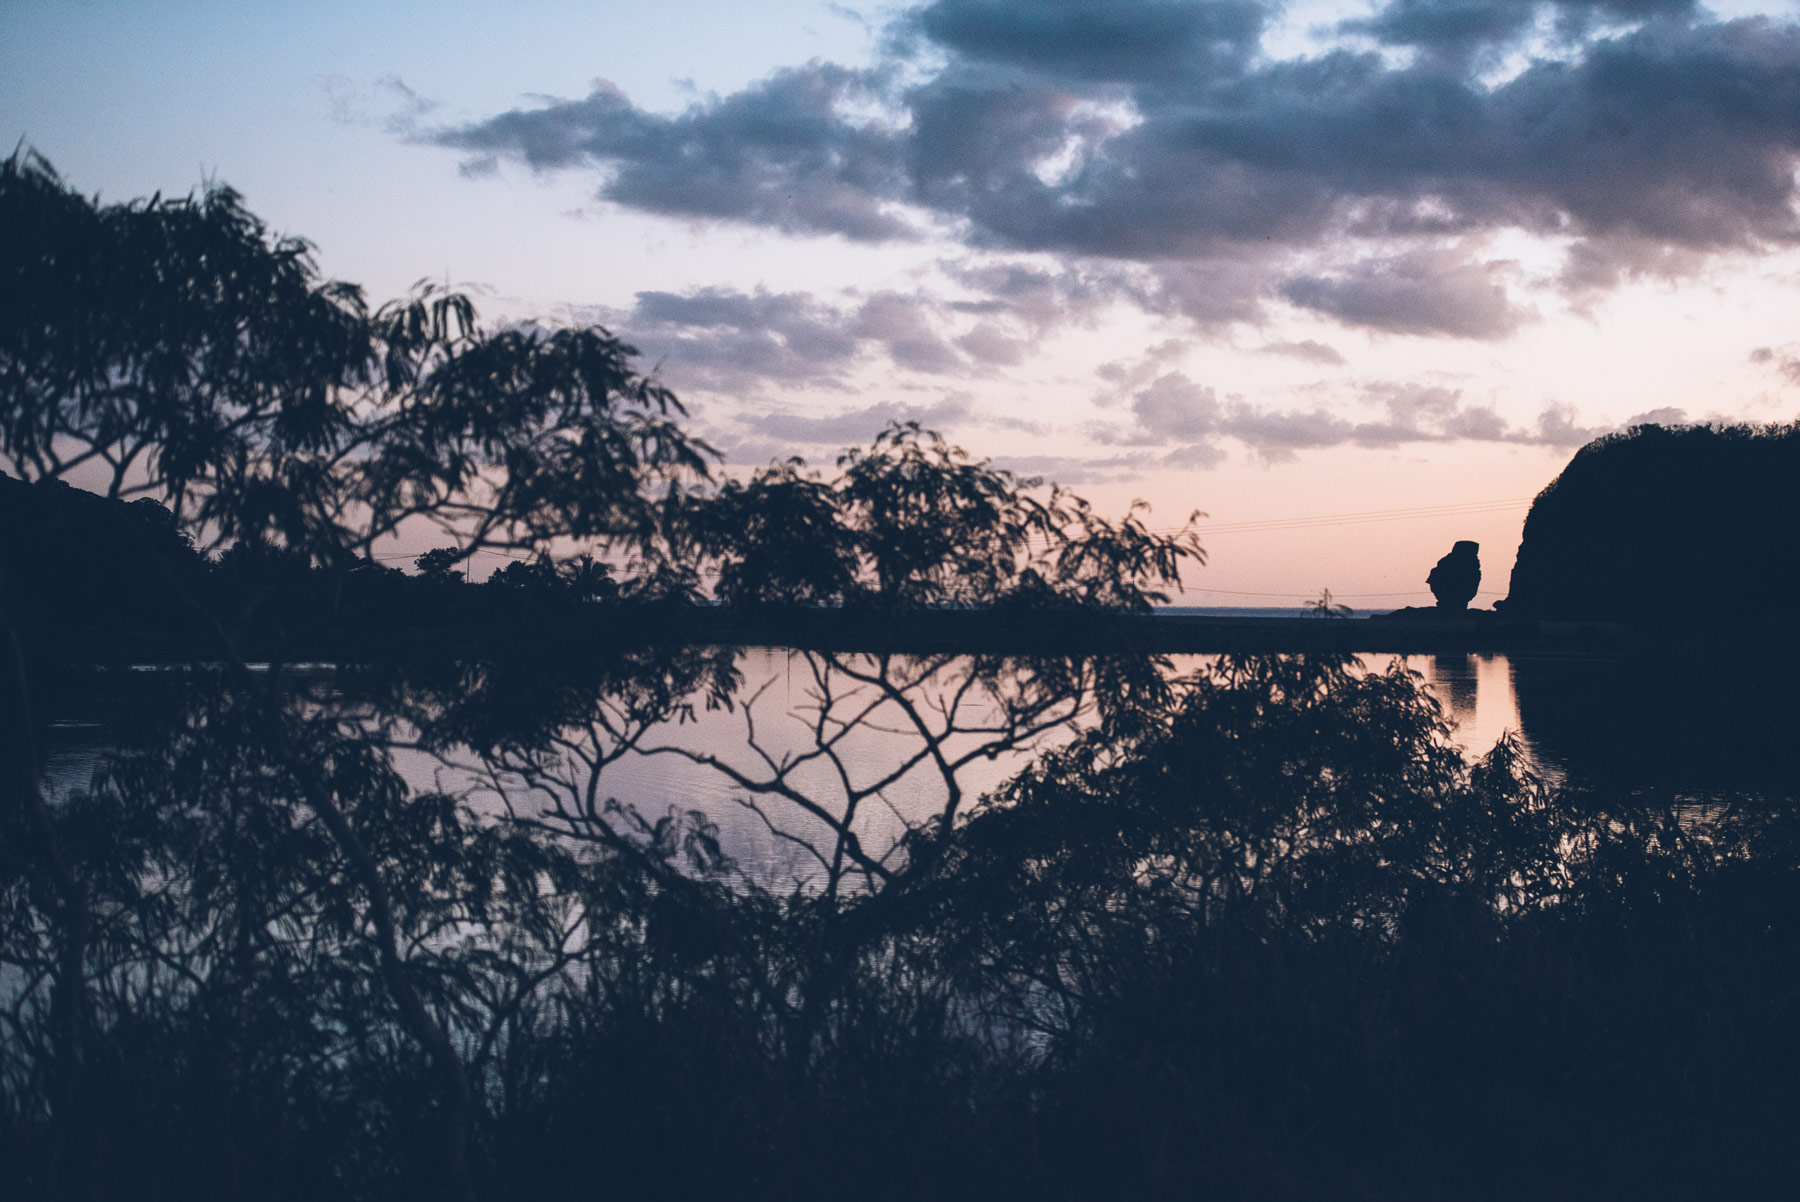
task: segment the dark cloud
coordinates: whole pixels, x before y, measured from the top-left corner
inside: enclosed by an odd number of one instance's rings
[[[1504,287],[1496,278],[1505,265],[1463,261],[1454,251],[1418,250],[1390,260],[1368,259],[1335,276],[1298,277],[1282,285],[1283,296],[1295,305],[1320,312],[1348,325],[1401,334],[1446,334],[1464,338],[1489,339],[1505,336],[1514,330],[1525,315],[1510,303]]]
[[[1210,0],[1204,4],[1171,0],[1039,0],[1026,4],[1010,0],[937,0],[912,13],[906,22],[939,46],[965,59],[1009,66],[1056,78],[1095,82],[1138,83],[1148,80],[1178,80],[1196,71],[1237,70],[1256,50],[1270,8],[1249,0]]]
[[[1494,52],[1513,46],[1537,26],[1541,14],[1554,13],[1553,30],[1565,40],[1577,40],[1599,27],[1689,16],[1697,11],[1695,0],[1563,0],[1555,6],[1536,0],[1393,0],[1369,17],[1344,22],[1338,27],[1345,32],[1367,35],[1387,45],[1413,47],[1437,56],[1459,61],[1485,51]]]
[[[905,137],[881,122],[854,120],[850,110],[873,99],[881,87],[880,76],[817,62],[781,71],[740,93],[699,103],[672,117],[638,110],[617,87],[599,80],[588,97],[503,113],[479,123],[437,132],[435,142],[473,154],[471,169],[484,171],[499,157],[516,158],[537,172],[590,166],[606,177],[598,195],[622,205],[677,217],[727,219],[797,233],[834,233],[865,242],[906,238],[916,233],[889,203],[904,194]]]
[[[1261,43],[1268,7],[1244,0],[935,0],[896,19],[886,61],[869,71],[812,62],[673,115],[644,112],[607,84],[583,98],[524,108],[430,136],[469,155],[473,169],[511,158],[535,170],[592,169],[605,199],[651,212],[870,241],[912,238],[927,228],[985,251],[1038,252],[1074,265],[1113,260],[1112,293],[1203,326],[1256,321],[1275,296],[1366,328],[1430,336],[1499,338],[1522,318],[1492,270],[1437,248],[1502,228],[1553,236],[1572,248],[1561,281],[1573,294],[1592,293],[1635,275],[1691,272],[1714,253],[1800,243],[1795,166],[1800,150],[1800,25],[1761,18],[1714,21],[1688,0],[1396,0],[1350,28],[1340,46],[1305,58],[1271,59]],[[894,336],[897,358],[949,365],[956,348]],[[1523,55],[1540,29],[1551,29],[1555,53],[1496,69],[1498,49]],[[970,303],[1025,316],[1026,304],[994,288]],[[1368,50],[1369,38],[1412,54]]]
[[[1048,160],[1064,154],[1074,159],[1086,154],[1119,129],[1119,121],[1095,111],[1081,96],[1051,85],[1012,78],[992,79],[984,72],[949,72],[911,92],[908,102],[912,123],[908,162],[917,199],[933,208],[951,212],[971,211],[987,204],[990,196],[1006,192]]]
[[[1345,21],[1339,26],[1344,32],[1365,34],[1384,44],[1416,47],[1459,57],[1483,48],[1514,42],[1533,26],[1540,6],[1537,0],[1394,0],[1367,18]]]

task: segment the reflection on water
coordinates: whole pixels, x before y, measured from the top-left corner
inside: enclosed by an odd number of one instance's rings
[[[672,812],[696,811],[718,827],[722,846],[744,871],[770,887],[814,878],[818,865],[807,845],[828,835],[825,825],[790,806],[744,787],[743,780],[766,780],[780,767],[793,764],[788,778],[798,790],[836,815],[854,808],[854,829],[866,847],[887,851],[907,830],[943,810],[952,785],[974,800],[1015,775],[1046,749],[1065,741],[1082,721],[1054,726],[1035,737],[968,759],[947,775],[931,757],[921,757],[919,735],[893,706],[877,708],[843,736],[832,755],[821,755],[820,687],[805,656],[783,648],[746,648],[740,659],[742,705],[730,710],[698,711],[690,720],[663,725],[646,738],[639,752],[606,766],[602,796],[631,804],[650,820]],[[1472,654],[1403,657],[1404,666],[1417,673],[1456,726],[1458,745],[1469,755],[1484,755],[1505,733],[1521,731],[1508,657]],[[446,785],[442,761],[422,753],[402,752],[399,766],[416,788]],[[1218,656],[1172,656],[1174,674],[1188,675],[1216,663]],[[982,745],[981,735],[967,734],[948,739],[945,750],[950,760]],[[867,694],[866,690],[829,697],[839,715]],[[1360,658],[1365,669],[1382,672],[1396,657],[1371,654]],[[931,705],[941,705],[955,678],[947,678],[931,692]],[[717,764],[695,763],[692,754],[714,758]],[[874,792],[859,804],[854,798],[866,788]]]
[[[1514,662],[1512,677],[1521,723],[1539,761],[1587,782],[1630,789],[1661,789],[1683,794],[1786,793],[1800,782],[1800,742],[1792,735],[1800,720],[1800,696],[1791,685],[1799,666],[1792,648],[1751,646],[1605,659],[1576,657],[1521,657]]]
[[[921,712],[911,712],[868,682],[818,675],[818,659],[779,648],[746,648],[737,660],[743,681],[730,708],[704,709],[649,729],[634,750],[604,765],[596,796],[627,804],[652,821],[665,814],[696,812],[717,825],[723,847],[748,873],[769,884],[812,878],[820,863],[815,848],[832,837],[828,823],[792,802],[797,794],[839,818],[877,855],[889,850],[908,828],[943,812],[954,790],[961,798],[958,814],[1093,718],[1091,712],[1054,713],[1025,733],[996,734],[1003,713],[979,692],[960,694],[959,660],[913,691]],[[1404,657],[1454,725],[1457,744],[1471,757],[1484,754],[1511,731],[1530,762],[1544,775],[1703,794],[1790,778],[1794,752],[1787,734],[1792,705],[1739,673],[1729,687],[1674,674],[1673,665],[1630,665],[1592,658],[1454,654]],[[61,795],[84,784],[114,744],[111,725],[73,714],[46,732],[43,773],[50,794]],[[469,758],[400,748],[395,762],[412,788],[466,792],[479,807],[501,805]],[[1171,669],[1182,676],[1208,667],[1217,656],[1176,656]],[[928,755],[918,723],[921,717],[949,730]],[[1381,672],[1396,657],[1367,654],[1362,667]],[[955,721],[946,721],[945,705],[956,697]]]
[[[1092,719],[1091,713],[1068,712],[1066,721],[1046,721],[1025,737],[996,736],[997,711],[978,694],[959,697],[951,732],[938,748],[944,761],[925,753],[915,718],[867,683],[819,676],[817,660],[783,648],[752,647],[739,654],[741,685],[731,708],[703,709],[650,730],[633,751],[604,766],[597,798],[628,804],[652,821],[666,814],[696,812],[718,826],[721,844],[746,873],[771,886],[814,877],[818,864],[812,849],[830,834],[825,824],[782,798],[746,786],[776,778],[832,815],[850,814],[854,833],[870,849],[889,851],[909,827],[942,812],[953,788],[964,797],[962,811]],[[1457,727],[1460,746],[1473,755],[1486,752],[1504,732],[1520,729],[1509,661],[1503,655],[1407,657]],[[78,717],[57,723],[46,735],[43,776],[52,796],[84,785],[113,746],[110,725]],[[466,793],[479,808],[497,810],[503,804],[485,771],[467,755],[442,755],[403,746],[394,749],[395,764],[413,789]],[[919,691],[925,718],[941,729],[960,678],[953,667]],[[1175,656],[1171,670],[1188,675],[1216,663],[1217,656]],[[1394,657],[1362,656],[1364,668],[1383,671]],[[566,761],[558,776],[572,786],[575,765]]]
[[[1513,663],[1507,656],[1496,654],[1412,656],[1405,659],[1407,667],[1420,674],[1457,728],[1459,744],[1470,754],[1480,754],[1492,748],[1504,733],[1521,733],[1521,721],[1513,683]]]

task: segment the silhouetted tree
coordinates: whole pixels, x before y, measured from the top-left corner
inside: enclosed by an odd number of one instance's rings
[[[760,471],[743,484],[728,482],[698,510],[699,543],[718,563],[718,597],[746,605],[837,604],[887,610],[941,606],[1073,606],[1096,612],[1144,612],[1178,586],[1183,562],[1205,563],[1193,524],[1197,514],[1173,534],[1152,533],[1143,523],[1141,503],[1116,525],[1096,515],[1084,499],[978,460],[916,423],[892,423],[868,448],[849,448],[838,458],[839,477],[826,482],[796,458]]]
[[[460,570],[461,558],[455,548],[436,548],[421,554],[415,560],[415,566],[422,577],[439,583],[461,582]]]

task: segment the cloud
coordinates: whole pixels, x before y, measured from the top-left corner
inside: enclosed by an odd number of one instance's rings
[[[1180,263],[1159,263],[1150,268],[1150,284],[1133,289],[1128,284],[1123,287],[1147,312],[1184,317],[1201,329],[1215,329],[1236,322],[1257,322],[1263,315],[1263,301],[1272,279],[1269,265],[1255,257],[1211,257]]]
[[[1787,384],[1800,386],[1800,355],[1786,348],[1780,349],[1765,346],[1754,349],[1749,356],[1751,362],[1758,365],[1772,365]]]
[[[1066,324],[1089,324],[1103,308],[1128,295],[1132,285],[1122,271],[1070,266],[1050,268],[1035,263],[1003,259],[946,259],[938,265],[946,276],[978,295],[976,299],[950,303],[950,308],[967,313],[1006,317],[1018,323],[1034,339]]]
[[[729,393],[751,393],[770,383],[804,383],[842,387],[842,376],[862,358],[865,344],[849,329],[853,316],[806,293],[745,292],[727,288],[705,288],[683,294],[660,291],[639,292],[633,309],[604,315],[607,323],[619,328],[655,362],[660,362],[676,385]]]
[[[1033,344],[1029,340],[1011,338],[993,322],[980,322],[967,333],[955,340],[955,344],[979,363],[995,366],[1015,366],[1022,363]]]
[[[440,103],[419,94],[398,75],[390,74],[376,78],[371,85],[364,87],[345,76],[331,75],[320,79],[334,121],[344,125],[380,129],[390,135],[406,138],[415,135],[422,120],[442,107]]]
[[[1614,428],[1576,426],[1572,407],[1553,403],[1544,408],[1529,427],[1513,427],[1491,406],[1468,403],[1460,390],[1431,384],[1379,382],[1363,386],[1364,403],[1380,407],[1383,416],[1381,420],[1358,423],[1354,428],[1352,441],[1364,446],[1396,446],[1408,443],[1436,441],[1479,441],[1563,447],[1579,446]]]
[[[1302,58],[1275,58],[1263,40],[1271,7],[1243,0],[1188,4],[1167,0],[938,0],[895,18],[882,60],[866,71],[819,62],[786,68],[740,91],[667,114],[644,111],[607,83],[578,100],[558,100],[419,136],[464,152],[475,171],[509,159],[537,171],[590,170],[604,199],[648,212],[874,242],[939,235],[971,247],[1137,265],[1153,276],[1139,303],[1204,325],[1253,320],[1274,295],[1368,328],[1475,338],[1503,337],[1522,317],[1484,266],[1437,254],[1442,239],[1516,228],[1571,247],[1563,284],[1577,292],[1611,287],[1636,273],[1691,271],[1717,253],[1800,242],[1795,165],[1800,149],[1800,25],[1763,18],[1714,20],[1688,0],[1397,0],[1341,30],[1336,44]],[[1317,259],[1353,263],[1344,271],[1294,275],[1288,264]],[[1412,54],[1370,50],[1371,40]]]
[[[1135,440],[1154,443],[1197,442],[1213,436],[1219,429],[1222,410],[1218,397],[1212,388],[1197,384],[1181,372],[1171,372],[1160,376],[1132,397],[1131,410],[1136,425],[1130,436]]]
[[[1108,361],[1095,369],[1095,375],[1116,389],[1128,390],[1136,388],[1164,373],[1167,365],[1177,362],[1189,352],[1192,344],[1182,339],[1167,339],[1148,348],[1134,360],[1126,359]],[[1103,405],[1110,405],[1119,398],[1103,393],[1096,401]]]
[[[1581,446],[1604,434],[1612,431],[1613,427],[1582,427],[1576,424],[1574,410],[1568,405],[1553,404],[1540,413],[1535,424],[1535,437],[1520,438],[1514,441],[1534,442],[1553,447],[1576,447]]]
[[[1367,35],[1386,45],[1417,47],[1451,59],[1462,58],[1478,49],[1504,45],[1520,39],[1534,24],[1538,5],[1534,0],[1396,0],[1366,18],[1347,20],[1338,25],[1343,32]]]
[[[1095,457],[1032,455],[994,457],[995,465],[1020,475],[1045,479],[1063,485],[1086,485],[1125,482],[1136,478],[1160,461],[1145,452]]]
[[[1001,0],[936,0],[906,17],[907,24],[940,47],[964,59],[1021,68],[1056,79],[1126,83],[1150,80],[1178,81],[1198,71],[1238,68],[1255,52],[1269,9],[1251,0],[1218,0],[1203,4],[1174,3],[1169,0],[1108,0],[1102,5],[1083,0],[1045,0],[1025,4]]]
[[[1394,0],[1369,17],[1344,21],[1338,27],[1345,32],[1367,35],[1386,45],[1414,47],[1442,61],[1462,62],[1481,52],[1493,53],[1516,45],[1536,28],[1540,13],[1551,7],[1536,0]],[[1554,7],[1556,31],[1566,40],[1577,40],[1598,26],[1691,16],[1698,7],[1694,0],[1564,0]]]
[[[1513,306],[1497,277],[1508,264],[1466,262],[1452,250],[1417,250],[1392,259],[1367,259],[1334,276],[1305,276],[1288,280],[1282,287],[1283,296],[1293,304],[1328,315],[1342,323],[1388,333],[1492,339],[1510,334],[1527,314]]]
[[[937,328],[955,315],[943,301],[927,295],[883,291],[863,296],[847,292],[831,302],[806,293],[707,287],[684,293],[644,291],[630,310],[584,310],[580,316],[599,319],[623,332],[678,387],[741,395],[755,394],[771,385],[798,383],[837,388],[848,387],[848,375],[860,365],[885,361],[897,369],[928,374],[963,373],[970,365],[958,346],[982,362],[1004,361],[1010,341],[995,328],[980,323],[952,343]]]
[[[923,298],[892,292],[881,292],[872,296],[860,306],[849,328],[854,335],[880,343],[897,366],[919,372],[940,373],[955,371],[964,365],[962,357],[935,332],[928,317],[929,307]]]
[[[857,367],[871,365],[927,375],[982,374],[1024,363],[1044,337],[1068,324],[1090,325],[1106,307],[1130,295],[1131,282],[1108,270],[1049,269],[1016,261],[970,258],[938,262],[943,279],[907,291],[846,289],[826,298],[809,293],[705,287],[680,293],[656,290],[641,292],[630,310],[584,307],[573,315],[615,327],[646,354],[675,386],[746,396],[776,385],[804,384],[844,389]]]
[[[779,71],[741,92],[701,102],[674,116],[644,112],[608,81],[597,81],[588,97],[502,113],[481,122],[436,131],[429,140],[470,154],[466,169],[480,174],[503,158],[519,160],[535,172],[587,168],[602,174],[598,196],[624,206],[676,217],[731,220],[793,233],[831,233],[864,242],[914,237],[918,231],[892,206],[905,190],[903,134],[880,121],[859,119],[854,112],[881,92],[881,75],[816,62]]]
[[[1621,424],[1623,428],[1649,424],[1668,426],[1681,425],[1687,423],[1687,412],[1679,407],[1663,407],[1634,415]]]
[[[1178,370],[1159,374],[1130,397],[1130,423],[1099,423],[1090,433],[1103,445],[1173,447],[1161,461],[1171,466],[1210,467],[1226,457],[1220,442],[1233,440],[1266,462],[1290,459],[1299,451],[1344,446],[1391,448],[1422,442],[1474,441],[1564,447],[1581,445],[1613,428],[1577,426],[1572,408],[1555,404],[1546,407],[1529,427],[1514,427],[1490,406],[1468,403],[1459,390],[1432,385],[1379,382],[1362,387],[1360,404],[1378,415],[1357,420],[1319,404],[1290,409],[1262,406],[1237,396],[1223,397]]]
[[[840,446],[865,443],[890,423],[915,421],[928,428],[944,429],[966,421],[972,414],[972,403],[968,395],[958,394],[924,406],[885,402],[821,417],[784,412],[736,415],[737,422],[754,435],[787,443]]]
[[[1328,366],[1343,366],[1346,361],[1341,353],[1329,345],[1313,340],[1279,341],[1268,343],[1257,349],[1261,353],[1289,357]]]

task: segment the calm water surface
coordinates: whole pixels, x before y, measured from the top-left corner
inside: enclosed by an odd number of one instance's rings
[[[941,812],[950,793],[944,773],[929,759],[907,767],[923,743],[892,706],[878,708],[844,742],[835,758],[819,755],[818,690],[804,655],[777,648],[749,648],[738,662],[745,681],[739,697],[755,699],[739,709],[696,713],[694,721],[664,726],[643,741],[643,751],[610,764],[602,774],[602,795],[632,804],[648,819],[693,810],[717,825],[724,848],[749,874],[772,886],[811,876],[815,863],[796,838],[820,842],[826,831],[789,800],[748,790],[742,779],[766,783],[788,761],[801,763],[786,779],[812,801],[841,816],[859,791],[881,784],[878,793],[859,802],[854,827],[866,847],[888,848],[912,825]],[[1458,744],[1470,755],[1484,755],[1506,732],[1522,732],[1510,660],[1500,654],[1398,657],[1420,677],[1455,725]],[[1017,748],[977,758],[952,774],[970,803],[1016,775],[1037,753],[1066,739],[1072,728],[1061,726]],[[436,758],[400,753],[400,767],[417,787],[457,780]],[[1172,656],[1176,673],[1194,672],[1216,656]],[[968,735],[946,742],[948,756],[976,748],[982,740]],[[1368,669],[1385,670],[1395,656],[1362,656]],[[671,748],[716,758],[720,765],[696,763]],[[847,703],[833,712],[850,713],[859,697],[833,698]]]
[[[833,679],[821,721],[821,685],[807,656],[779,648],[748,648],[738,662],[744,680],[733,709],[697,710],[692,720],[654,728],[631,753],[608,765],[599,776],[597,797],[627,803],[651,822],[668,814],[696,813],[717,825],[722,845],[747,873],[772,885],[811,876],[815,866],[802,841],[820,842],[826,828],[792,798],[756,790],[775,779],[835,816],[851,812],[857,834],[869,848],[888,848],[908,827],[943,811],[953,781],[970,804],[1014,775],[1037,754],[1070,736],[1068,724],[1041,732],[1020,746],[976,757],[947,776],[929,757],[918,761],[923,744],[906,715],[866,686]],[[1513,731],[1541,769],[1559,775],[1562,765],[1538,747],[1529,723],[1522,721],[1516,679],[1522,665],[1503,654],[1400,657],[1440,703],[1466,753],[1481,756],[1505,733]],[[463,791],[482,809],[542,813],[554,791],[520,789],[518,780],[500,777],[501,790],[466,757],[441,757],[403,748],[395,752],[397,767],[415,788]],[[108,726],[73,717],[53,730],[44,768],[53,796],[83,785],[113,746]],[[927,720],[960,681],[953,670],[915,692],[933,703],[923,706]],[[984,746],[981,734],[958,734],[945,741],[943,751],[951,759]],[[587,782],[579,763],[567,756],[552,781],[578,789]],[[959,726],[981,726],[987,710],[965,699]],[[1215,657],[1173,656],[1177,673],[1193,672]],[[1370,670],[1383,670],[1397,657],[1373,654],[1361,658]],[[839,737],[839,721],[859,716],[854,729]]]

